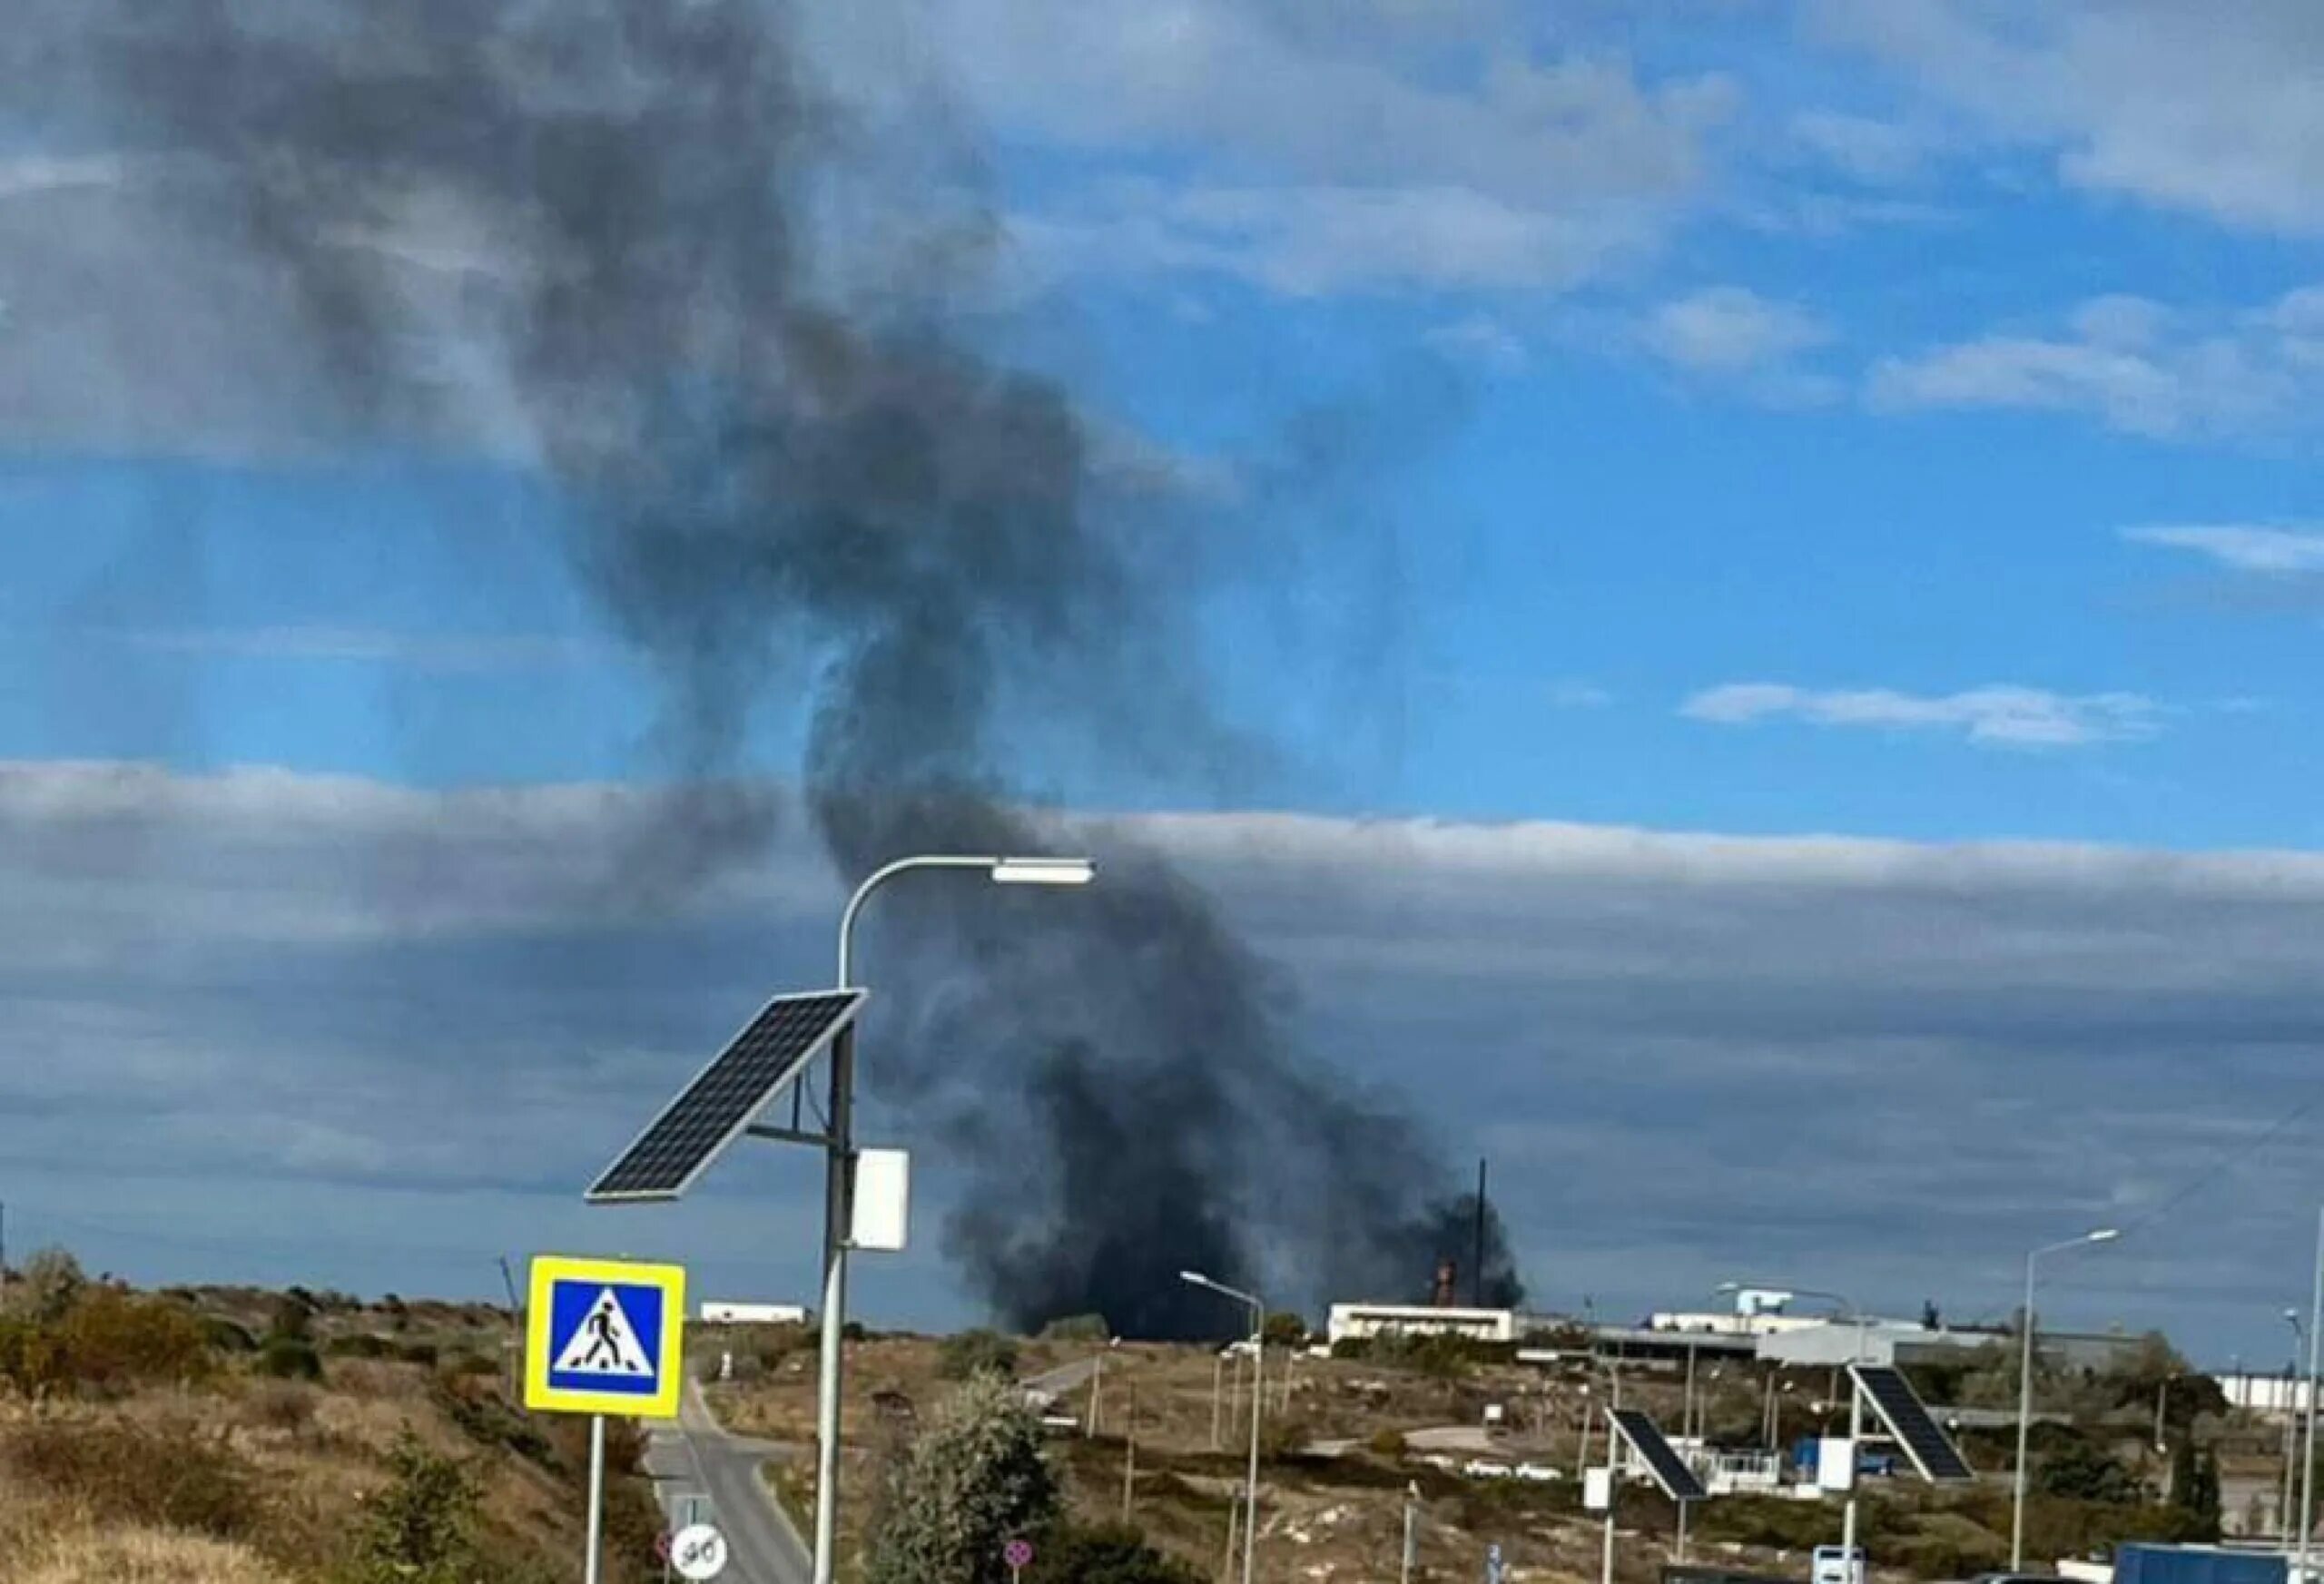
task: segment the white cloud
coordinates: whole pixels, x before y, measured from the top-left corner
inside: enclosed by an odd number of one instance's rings
[[[2132,542],[2193,551],[2234,572],[2268,576],[2324,574],[2324,530],[2295,528],[2271,525],[2224,524],[2137,526],[2122,529],[2122,536]]]
[[[1649,349],[1677,368],[1697,374],[1733,376],[1768,369],[1831,339],[1829,330],[1813,315],[1797,306],[1769,300],[1738,285],[1710,287],[1661,305],[1649,318],[1642,335]]]
[[[1088,831],[1103,861],[1128,835],[1172,854],[1275,973],[1272,1000],[1291,1037],[1338,1070],[1404,1097],[1414,1123],[1493,1149],[1497,1193],[1550,1302],[1646,1307],[1738,1262],[1778,1266],[1807,1255],[1866,1302],[2007,1312],[2010,1250],[2040,1239],[2040,1217],[2085,1207],[2137,1217],[2230,1151],[2229,1178],[2141,1234],[2136,1306],[2090,1319],[2194,1326],[2223,1353],[2273,1245],[2299,1241],[2297,1178],[2316,1131],[2259,1146],[2309,1097],[2324,1025],[2309,943],[2324,925],[2324,855],[2303,851],[2191,853],[2056,842],[1928,843],[1815,835],[1768,837],[1541,822],[1497,826],[1246,813],[1143,816]],[[570,880],[576,854],[621,841],[650,795],[587,786],[451,793],[258,770],[193,778],[118,765],[23,765],[0,774],[0,995],[15,1058],[0,1066],[0,1150],[11,1158],[10,1213],[119,1268],[414,1290],[495,1281],[491,1254],[587,1231],[557,1206],[769,989],[824,975],[839,886],[795,834],[737,867],[714,901],[680,913],[638,908]],[[792,1265],[753,1274],[720,1252],[747,1225],[809,1225],[812,1177],[736,1158],[680,1217],[648,1232],[743,1280],[812,1283],[812,1238]],[[918,1149],[936,1213],[955,1176],[921,1110],[874,1097],[878,1136]],[[963,1317],[927,1250],[896,1265],[931,1321]],[[874,1090],[915,1031],[891,1021],[874,1045]],[[1614,1168],[1648,1152],[1692,1162],[1689,1173],[1645,1179]],[[1814,1189],[1837,1174],[1852,1185],[1843,1201]]]
[[[2157,438],[2189,438],[2311,424],[2324,394],[2324,331],[2309,322],[2318,294],[2312,288],[2288,294],[2256,309],[2235,311],[2179,310],[2136,297],[2115,295],[2092,299],[2073,309],[2058,334],[2000,331],[1876,363],[1866,378],[1866,398],[1877,411],[1949,407],[2041,410],[2086,415],[2112,428]]]
[[[1009,134],[1069,147],[1097,168],[1094,180],[1063,182],[1011,225],[1036,251],[1079,266],[1219,270],[1294,295],[1429,285],[1455,290],[1561,289],[1599,274],[1654,241],[1697,197],[1706,172],[1705,136],[1732,113],[1735,91],[1714,75],[1650,84],[1620,54],[1577,44],[1550,55],[1455,7],[1431,17],[1374,5],[1334,8],[1330,26],[1299,7],[1185,0],[1161,6],[1059,1],[933,0],[914,29],[984,120]],[[859,62],[841,77],[845,91],[878,94],[894,66],[861,44],[834,45],[829,58]],[[1187,172],[1124,205],[1124,176],[1159,161]]]
[[[1619,207],[1561,212],[1527,206],[1461,186],[1170,186],[1138,181],[1099,184],[1077,192],[1072,205],[1027,213],[1012,222],[1012,241],[1037,277],[1093,271],[1129,275],[1202,271],[1242,278],[1287,296],[1428,290],[1495,291],[1574,287],[1649,245],[1655,228],[1647,213]]]
[[[1812,690],[1775,683],[1736,683],[1709,688],[1686,699],[1679,713],[1689,719],[1734,725],[1786,718],[1830,726],[1956,733],[1974,743],[2018,747],[2070,747],[2152,736],[2162,709],[2152,700],[2129,692],[2072,695],[2023,686],[1992,685],[1944,695],[1913,694],[1888,689]]]
[[[2228,11],[2201,0],[2101,0],[2073,5],[1994,6],[1978,0],[1810,0],[1806,11],[1821,35],[1868,50],[1894,63],[1905,81],[1974,114],[1999,133],[2053,150],[2063,181],[2250,228],[2304,232],[2324,229],[2324,37],[2312,0],[2241,0]]]
[[[1893,122],[1828,111],[1807,111],[1793,115],[1787,130],[1793,142],[1817,161],[1866,185],[1895,185],[1918,174],[1937,149],[1935,140],[1924,133]]]

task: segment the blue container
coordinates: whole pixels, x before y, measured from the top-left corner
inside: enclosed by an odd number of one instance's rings
[[[2288,1569],[2285,1558],[2280,1553],[2223,1550],[2220,1548],[2131,1543],[2116,1549],[2114,1584],[2286,1584]]]

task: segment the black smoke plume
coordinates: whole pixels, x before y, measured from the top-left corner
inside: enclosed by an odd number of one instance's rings
[[[982,1296],[1018,1324],[1091,1311],[1136,1335],[1220,1334],[1237,1317],[1177,1278],[1188,1266],[1289,1302],[1324,1294],[1423,1297],[1440,1256],[1469,1263],[1472,1210],[1394,1106],[1353,1094],[1285,1038],[1285,995],[1198,890],[1153,851],[1038,812],[1016,773],[1033,736],[1107,762],[1199,776],[1237,747],[1205,709],[1190,610],[1219,546],[1167,471],[1102,440],[1064,387],[1000,360],[985,271],[994,228],[974,196],[973,163],[930,115],[910,134],[849,116],[810,75],[780,9],[761,0],[440,0],[258,5],[224,0],[34,0],[10,61],[16,100],[60,137],[103,137],[187,238],[251,261],[323,386],[300,400],[312,438],[393,448],[491,443],[544,468],[571,511],[575,561],[615,625],[665,681],[667,745],[702,793],[652,861],[679,880],[752,857],[772,813],[736,777],[754,716],[793,688],[812,701],[802,779],[813,824],[842,876],[912,851],[1099,851],[1102,884],[1071,897],[931,884],[880,918],[882,999],[865,1038],[869,1082],[950,1145],[966,1188],[947,1244]],[[1487,1285],[1512,1302],[1519,1292],[1494,1221]]]

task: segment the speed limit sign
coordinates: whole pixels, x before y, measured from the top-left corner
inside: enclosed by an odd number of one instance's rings
[[[694,1524],[681,1530],[671,1540],[669,1561],[678,1573],[688,1581],[714,1580],[724,1569],[728,1559],[728,1545],[720,1530],[708,1524]]]

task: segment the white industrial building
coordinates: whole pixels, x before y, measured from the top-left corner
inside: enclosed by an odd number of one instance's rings
[[[700,1321],[705,1324],[805,1324],[809,1312],[803,1306],[793,1304],[723,1301],[704,1301],[700,1307]]]
[[[1329,1308],[1326,1333],[1328,1342],[1399,1335],[1452,1335],[1492,1343],[1513,1343],[1520,1335],[1515,1310],[1385,1304],[1334,1303]]]

